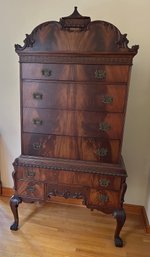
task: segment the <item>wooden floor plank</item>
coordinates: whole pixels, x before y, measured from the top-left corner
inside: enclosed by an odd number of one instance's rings
[[[5,197],[0,197],[0,256],[7,257],[86,257],[149,257],[150,249],[150,235],[145,233],[141,216],[133,213],[127,213],[127,219],[121,234],[125,244],[123,248],[115,248],[113,240],[113,236],[116,223],[111,215],[106,215],[97,211],[92,212],[86,208],[80,206],[56,203],[50,203],[42,205],[32,204],[27,204],[23,203],[19,205],[20,226],[18,231],[11,231],[9,228],[13,220],[13,217],[9,205],[9,198]]]

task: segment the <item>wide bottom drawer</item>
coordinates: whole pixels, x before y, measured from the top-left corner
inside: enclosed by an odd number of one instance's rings
[[[22,155],[28,155],[46,157],[62,158],[78,160],[83,160],[103,162],[110,163],[117,163],[120,158],[120,140],[103,140],[99,138],[91,138],[75,137],[63,136],[49,135],[37,134],[23,133],[22,138]]]

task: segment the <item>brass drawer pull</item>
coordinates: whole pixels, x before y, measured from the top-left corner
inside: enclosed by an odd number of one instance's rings
[[[108,179],[103,178],[99,180],[99,183],[101,187],[105,187],[105,188],[109,186],[110,182]]]
[[[36,173],[34,173],[36,172],[31,169],[27,169],[26,173],[27,177],[34,177]]]
[[[32,121],[34,125],[42,125],[43,123],[43,121],[37,118],[34,118],[36,119],[32,119],[34,120]]]
[[[37,189],[33,186],[29,186],[26,188],[26,192],[27,191],[31,193],[34,193],[36,190]]]
[[[95,78],[98,79],[102,80],[106,79],[106,72],[103,70],[96,70],[95,73]]]
[[[34,93],[33,94],[33,99],[40,100],[44,99],[43,98],[43,94],[41,93],[36,92]]]
[[[103,157],[107,156],[108,152],[107,148],[98,148],[96,152],[97,155],[101,157]]]
[[[107,104],[112,104],[113,102],[113,97],[111,96],[102,96],[102,103]]]
[[[41,144],[39,143],[33,143],[32,146],[34,150],[40,150],[41,146]]]
[[[101,203],[105,203],[109,201],[109,199],[108,195],[104,194],[100,194],[99,196],[99,200]]]
[[[52,75],[52,71],[48,69],[43,69],[41,72],[43,76],[48,77],[50,77]]]
[[[106,122],[103,122],[99,124],[99,130],[104,131],[104,132],[110,130],[111,129],[111,125]]]

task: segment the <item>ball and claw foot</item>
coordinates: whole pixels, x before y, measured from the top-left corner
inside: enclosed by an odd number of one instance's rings
[[[19,220],[18,213],[18,207],[19,205],[22,201],[23,200],[19,197],[15,195],[13,195],[10,200],[10,206],[14,217],[14,221],[12,225],[10,226],[10,230],[17,231],[18,229]]]
[[[115,220],[116,218],[117,224],[114,237],[115,245],[117,247],[123,247],[123,241],[119,235],[124,224],[126,219],[126,214],[123,208],[121,209],[115,210],[114,215]]]
[[[123,241],[118,235],[117,238],[116,236],[114,240],[115,242],[115,246],[118,247],[123,247]]]
[[[18,229],[18,223],[14,222],[10,227],[10,230],[15,231],[19,230]]]

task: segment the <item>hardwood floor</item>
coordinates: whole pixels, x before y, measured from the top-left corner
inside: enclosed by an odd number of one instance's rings
[[[57,203],[50,203],[43,206],[35,204],[27,204],[23,203],[19,205],[20,227],[18,231],[11,231],[9,228],[13,220],[9,205],[9,198],[5,197],[0,197],[0,257],[79,257],[150,257],[150,235],[145,233],[143,223],[140,215],[136,215],[131,213],[127,213],[127,218],[126,223],[122,231],[121,235],[125,243],[124,248],[115,248],[113,241],[113,237],[115,226],[115,220],[110,215],[106,215],[96,211],[92,212],[84,207]]]

